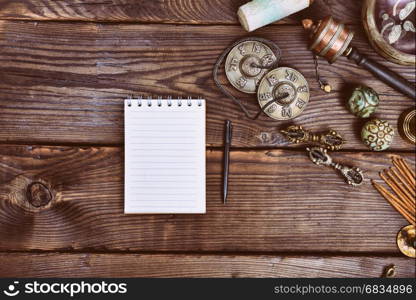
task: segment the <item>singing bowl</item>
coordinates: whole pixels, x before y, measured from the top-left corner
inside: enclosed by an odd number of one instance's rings
[[[415,15],[414,0],[366,0],[363,5],[362,16],[363,24],[368,38],[373,48],[382,56],[388,60],[397,64],[415,66],[416,64],[416,35],[411,29],[412,26],[414,31],[415,23],[414,25]]]

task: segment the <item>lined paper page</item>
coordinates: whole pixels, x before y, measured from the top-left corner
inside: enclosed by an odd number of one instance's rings
[[[205,100],[195,99],[170,100],[126,99],[125,104],[125,213],[205,213]]]

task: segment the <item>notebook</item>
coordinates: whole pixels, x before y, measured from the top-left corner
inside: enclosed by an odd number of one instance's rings
[[[173,213],[205,213],[206,208],[205,201],[205,112],[205,99],[126,99],[124,104],[125,118],[125,201],[124,210],[125,214],[138,213],[144,214]]]

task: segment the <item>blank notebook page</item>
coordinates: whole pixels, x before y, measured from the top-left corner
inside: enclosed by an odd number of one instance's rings
[[[146,213],[150,214],[165,213],[205,213],[205,100],[197,99],[168,100],[154,99],[125,99],[125,213]]]

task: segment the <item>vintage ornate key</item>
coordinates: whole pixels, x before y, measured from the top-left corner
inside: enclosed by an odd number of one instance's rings
[[[288,140],[292,143],[308,143],[306,142],[316,143],[327,149],[332,151],[341,149],[341,148],[345,141],[337,132],[333,130],[329,130],[328,132],[320,134],[315,134],[310,131],[306,130],[301,126],[290,126],[285,130],[281,130],[281,133],[285,135]]]
[[[347,183],[353,186],[357,186],[362,184],[364,180],[364,176],[362,170],[356,167],[349,167],[333,162],[331,157],[328,154],[326,149],[319,147],[314,147],[312,148],[307,148],[308,153],[309,151],[309,156],[313,163],[320,165],[328,166],[340,171],[342,175],[346,178]]]

